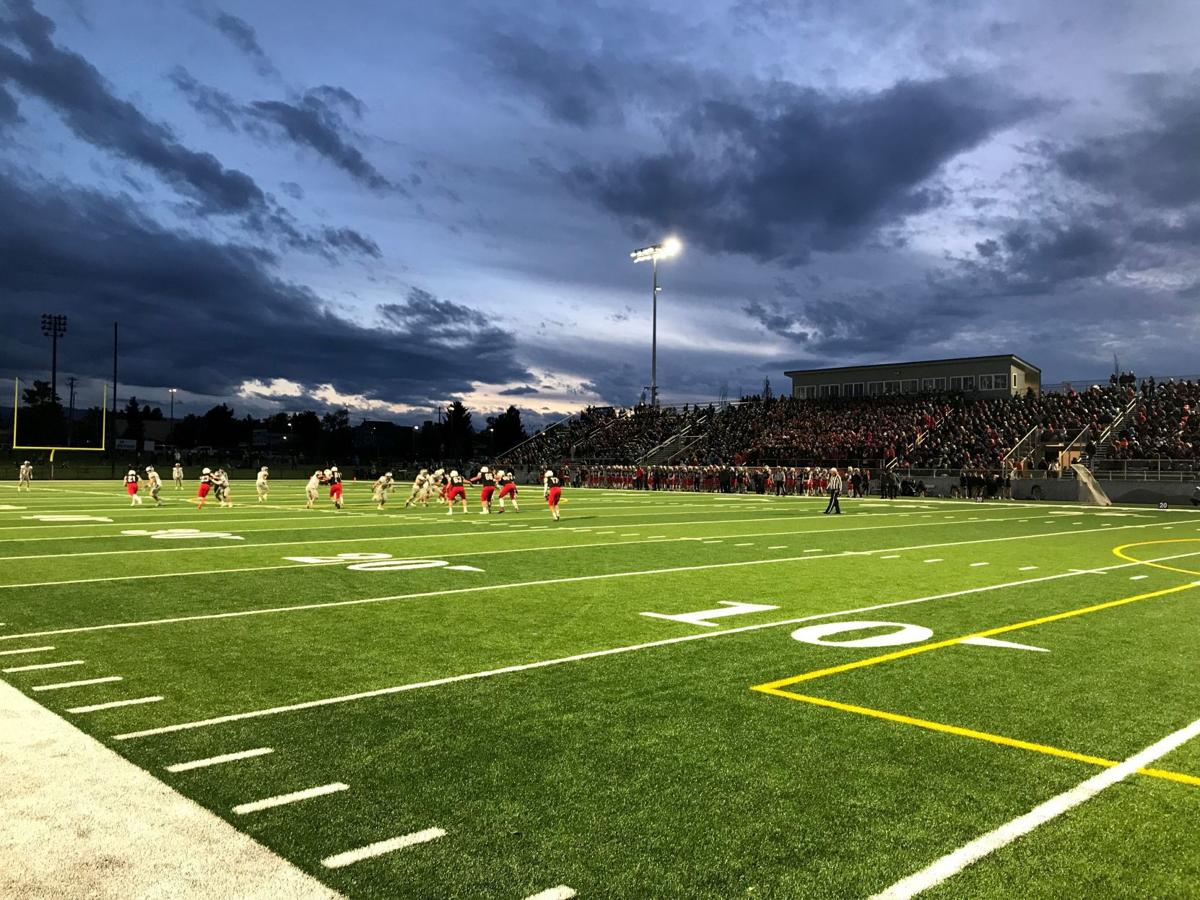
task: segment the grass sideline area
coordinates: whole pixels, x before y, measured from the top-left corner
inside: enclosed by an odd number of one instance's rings
[[[482,516],[473,489],[470,516],[403,507],[404,486],[381,513],[363,483],[346,485],[347,509],[304,510],[302,482],[274,483],[268,503],[255,503],[251,483],[234,483],[234,508],[193,508],[194,483],[164,489],[165,506],[130,507],[120,482],[36,482],[31,493],[0,485],[0,678],[348,897],[872,897],[1107,771],[1120,781],[917,890],[927,897],[1195,897],[1200,875],[1200,740],[1186,740],[1126,773],[1119,765],[1200,718],[1200,517],[1188,510],[926,500],[843,500],[844,516],[824,517],[819,498],[567,490],[562,522],[552,523],[537,488],[521,488],[522,512]]]

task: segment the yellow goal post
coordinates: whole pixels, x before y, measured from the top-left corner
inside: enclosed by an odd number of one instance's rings
[[[52,466],[57,452],[96,452],[101,453],[106,450],[108,385],[104,383],[102,387],[102,398],[100,406],[101,416],[101,424],[100,447],[70,446],[24,445],[18,443],[19,396],[20,386],[20,378],[14,378],[13,428],[11,450],[21,450],[50,451],[49,460]]]

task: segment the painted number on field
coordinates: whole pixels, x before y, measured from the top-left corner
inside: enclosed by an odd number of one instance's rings
[[[806,626],[797,629],[790,634],[794,640],[814,645],[845,648],[879,648],[924,642],[933,637],[934,632],[928,627],[912,624],[878,621],[845,621]],[[963,638],[959,643],[994,648],[1041,652],[1048,652],[1045,648],[980,636]],[[862,631],[877,631],[881,629],[889,629],[882,633],[844,640],[833,640],[837,635]]]
[[[346,569],[354,571],[379,572],[393,572],[446,567],[448,571],[460,571],[479,572],[484,570],[476,567],[461,565],[450,566],[446,560],[416,559],[397,559],[386,553],[360,552],[338,554],[334,556],[312,556],[286,557],[285,560],[308,564],[322,564],[351,563]]]
[[[110,523],[114,520],[108,517],[84,515],[59,514],[55,515],[33,515],[20,517],[23,519],[47,522],[87,522]]]
[[[931,629],[919,625],[876,621],[851,621],[826,623],[798,628],[790,635],[796,641],[824,646],[855,648],[872,648],[903,645],[927,640],[934,634]],[[890,630],[879,634],[845,640],[832,640],[835,636],[849,632],[884,629]]]
[[[207,532],[196,529],[164,529],[152,531],[151,530],[125,530],[120,533],[127,536],[144,536],[156,539],[176,540],[181,539],[203,539],[207,538],[233,540],[244,540],[244,538],[228,532]]]
[[[760,604],[731,601],[720,601],[721,606],[717,608],[679,614],[666,614],[654,612],[642,612],[641,616],[663,619],[693,625],[705,627],[717,627],[718,623],[710,620],[733,616],[774,610],[780,607],[774,605]]]

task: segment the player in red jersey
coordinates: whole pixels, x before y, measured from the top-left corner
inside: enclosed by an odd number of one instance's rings
[[[550,470],[546,470],[543,481],[544,495],[554,520],[559,522],[560,518],[559,506],[562,492],[561,480]]]
[[[448,515],[452,515],[455,499],[461,500],[463,514],[469,513],[466,495],[466,481],[455,469],[449,473],[446,490],[446,497],[448,504]]]
[[[212,486],[211,469],[205,466],[202,471],[199,481],[197,496],[199,509],[203,508]]]
[[[481,483],[480,501],[481,505],[481,514],[490,514],[491,510],[492,499],[496,489],[496,474],[489,471],[488,467],[483,466],[475,477],[469,480],[473,483],[477,481]]]
[[[517,488],[513,472],[511,472],[502,473],[499,479],[500,488],[499,493],[499,514],[505,511],[505,499],[510,497],[514,511],[520,512],[517,500]]]
[[[138,495],[140,478],[134,469],[130,469],[124,479],[127,492],[131,499],[131,506],[142,505],[142,498]]]
[[[326,479],[329,486],[329,496],[333,503],[336,509],[343,509],[343,488],[342,479],[337,467],[333,465],[330,469],[326,470]]]

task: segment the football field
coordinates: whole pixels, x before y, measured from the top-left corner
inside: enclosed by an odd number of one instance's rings
[[[347,508],[304,510],[302,482],[274,483],[269,502],[255,503],[251,484],[234,482],[234,508],[193,507],[194,483],[164,489],[165,506],[130,507],[119,482],[0,485],[0,678],[339,892],[351,897],[580,898],[1020,897],[1196,897],[1200,888],[1200,522],[1192,511],[926,500],[844,500],[842,517],[824,516],[820,498],[566,490],[562,522],[551,522],[538,487],[521,489],[521,513],[481,516],[474,489],[469,516],[402,506],[407,487],[377,512],[365,484],[347,484]]]

